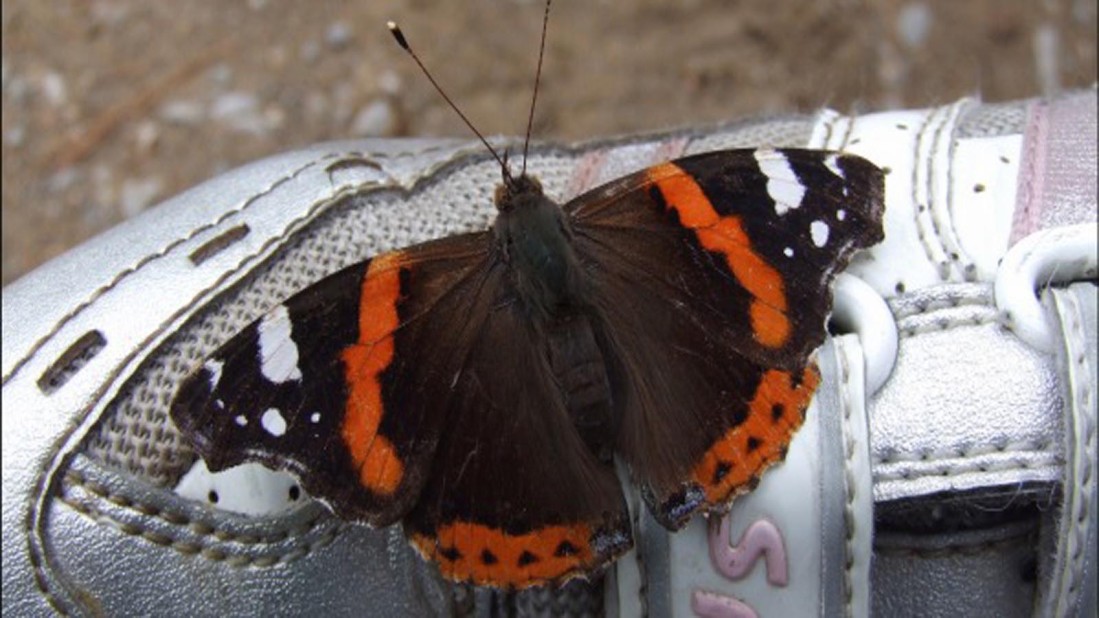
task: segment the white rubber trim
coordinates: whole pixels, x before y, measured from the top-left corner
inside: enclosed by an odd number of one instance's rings
[[[1052,353],[1056,347],[1053,331],[1035,291],[1049,284],[1096,278],[1099,228],[1094,222],[1039,231],[1023,239],[1008,251],[1004,257],[995,281],[994,293],[1003,324],[1029,345],[1042,352]]]
[[[883,298],[869,285],[859,278],[846,274],[841,274],[837,277],[834,289],[835,301],[832,319],[837,326],[846,331],[857,335],[863,350],[865,361],[866,389],[870,396],[878,392],[888,379],[892,372],[897,359],[898,345],[897,327],[892,313]]]
[[[841,366],[840,409],[842,413],[844,476],[845,495],[844,500],[844,615],[851,617],[865,617],[870,615],[871,603],[871,564],[873,552],[873,479],[872,475],[867,401],[871,393],[863,388],[871,385],[870,375],[863,373],[863,366],[874,367],[862,344],[869,340],[862,334],[857,337],[840,337],[836,339],[836,356]]]
[[[226,511],[255,516],[274,516],[285,512],[307,501],[305,494],[294,477],[288,472],[271,470],[258,463],[241,464],[216,473],[209,470],[201,457],[180,480],[174,489],[178,495]],[[297,498],[290,497],[294,486],[300,487],[294,494]]]

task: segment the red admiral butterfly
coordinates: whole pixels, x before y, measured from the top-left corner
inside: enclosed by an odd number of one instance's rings
[[[496,193],[497,218],[491,231],[450,237],[387,253],[337,272],[289,298],[216,351],[180,388],[170,415],[213,470],[253,460],[296,473],[306,490],[346,518],[382,527],[401,520],[413,544],[450,579],[508,588],[562,580],[599,570],[631,546],[631,529],[613,457],[626,463],[652,514],[670,530],[679,529],[697,511],[721,510],[783,456],[820,380],[811,353],[822,343],[831,306],[830,282],[856,251],[882,240],[883,176],[878,168],[858,156],[818,151],[761,149],[710,152],[665,163],[611,182],[559,206],[546,196],[536,178],[507,173]]]

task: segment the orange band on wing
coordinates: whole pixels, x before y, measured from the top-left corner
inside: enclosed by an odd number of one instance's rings
[[[799,383],[795,386],[788,371],[770,370],[765,373],[748,406],[748,414],[744,422],[730,429],[703,457],[693,472],[693,478],[705,491],[708,504],[715,505],[726,501],[738,490],[749,489],[751,484],[769,466],[782,458],[795,432],[803,422],[804,414],[820,380],[819,371],[812,365],[806,368]]]
[[[404,475],[404,465],[390,441],[377,433],[383,414],[383,405],[380,376],[392,361],[394,353],[393,332],[399,324],[397,305],[400,298],[400,253],[390,253],[375,258],[370,264],[362,284],[359,321],[359,341],[344,350],[341,356],[345,366],[345,377],[349,390],[342,430],[343,441],[359,471],[361,484],[375,493],[387,496],[396,492]]]
[[[470,581],[483,585],[508,586],[521,586],[556,580],[564,576],[594,567],[601,557],[595,555],[591,547],[592,529],[586,523],[567,526],[549,526],[523,534],[510,535],[501,530],[474,523],[456,522],[439,527],[435,537],[419,534],[412,534],[412,542],[426,558],[436,560],[444,577],[457,581]]]
[[[736,216],[720,216],[701,188],[690,175],[672,163],[666,163],[649,169],[647,173],[651,182],[658,187],[668,207],[676,211],[682,225],[693,230],[704,249],[724,255],[731,273],[753,297],[749,310],[754,336],[761,345],[773,348],[784,346],[790,335],[790,323],[786,314],[787,302],[781,275],[752,249],[752,244]]]

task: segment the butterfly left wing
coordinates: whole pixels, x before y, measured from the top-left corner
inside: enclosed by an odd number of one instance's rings
[[[345,517],[384,526],[396,522],[411,508],[427,475],[443,421],[442,407],[408,384],[419,384],[425,373],[449,371],[454,359],[434,354],[417,361],[410,351],[428,338],[440,346],[461,347],[463,313],[489,260],[489,237],[482,233],[451,237],[380,255],[334,273],[296,294],[241,331],[212,354],[195,373],[183,382],[171,406],[172,419],[213,471],[250,460],[293,471],[307,491]],[[442,308],[429,320],[432,307]]]
[[[680,528],[696,510],[722,507],[733,495],[750,487],[765,468],[782,458],[820,379],[810,354],[822,343],[831,302],[830,282],[856,250],[882,240],[882,171],[854,155],[797,150],[742,150],[707,153],[660,165],[608,184],[565,205],[575,236],[574,247],[592,282],[592,302],[603,318],[619,430],[616,448],[628,463],[655,516],[669,528]]]

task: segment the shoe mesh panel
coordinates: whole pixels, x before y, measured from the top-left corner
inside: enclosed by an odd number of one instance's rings
[[[994,137],[1006,135],[1019,135],[1023,133],[1026,117],[1026,108],[1024,103],[1017,102],[994,104],[984,104],[974,107],[961,119],[957,132],[958,138],[987,137]]]

